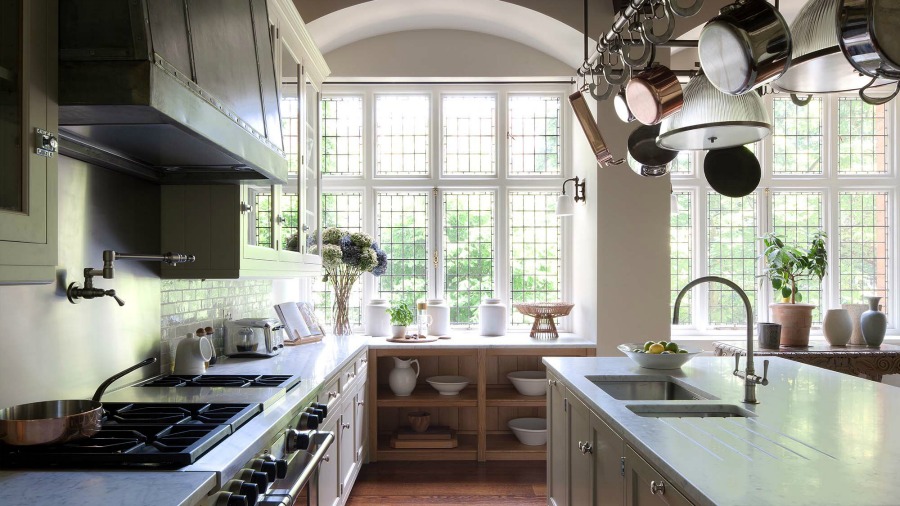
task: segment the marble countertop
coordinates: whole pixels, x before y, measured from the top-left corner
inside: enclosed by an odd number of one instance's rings
[[[900,483],[895,479],[896,463],[900,461],[900,435],[895,426],[900,417],[900,390],[893,387],[777,357],[770,357],[769,385],[757,387],[758,405],[743,404],[743,380],[732,375],[734,361],[731,357],[695,357],[681,369],[666,371],[639,368],[627,358],[544,358],[547,368],[560,376],[591,409],[696,504],[814,505],[895,505],[900,503]],[[702,404],[734,404],[756,415],[744,418],[654,418],[638,416],[626,406],[652,401],[621,401],[609,396],[590,380],[597,376],[658,378],[668,376],[711,395],[716,401],[667,401],[663,403]]]
[[[175,471],[102,470],[44,471],[36,469],[0,471],[0,504],[7,506],[46,504],[81,506],[85,504],[172,505],[193,505],[217,487],[218,479],[230,477],[256,453],[258,442],[270,440],[302,404],[337,370],[345,366],[361,350],[365,349],[369,338],[351,336],[344,338],[328,338],[320,342],[285,348],[281,355],[263,359],[225,358],[209,369],[208,374],[272,374],[301,375],[301,382],[287,393],[279,396],[269,408],[249,421],[234,434],[213,448],[196,463]],[[166,391],[154,388],[126,387],[104,396],[103,401],[180,402],[232,402],[238,394],[215,388],[177,388]]]
[[[385,338],[373,337],[368,338],[368,346],[372,349],[424,349],[469,348],[574,348],[594,348],[596,345],[595,341],[569,333],[561,333],[558,339],[535,339],[530,337],[528,332],[512,332],[504,336],[482,336],[472,330],[452,333],[449,339],[439,339],[435,341],[423,343],[411,342],[407,343],[391,342]]]

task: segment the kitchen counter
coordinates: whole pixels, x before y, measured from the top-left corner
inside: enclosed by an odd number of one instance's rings
[[[351,336],[344,338],[328,338],[320,342],[285,348],[279,356],[262,359],[224,359],[210,369],[208,374],[272,374],[301,375],[302,381],[287,393],[283,393],[262,413],[256,416],[206,454],[203,460],[215,465],[194,464],[178,470],[158,471],[133,471],[75,470],[71,471],[9,470],[0,471],[0,504],[7,506],[48,504],[80,506],[86,504],[126,504],[130,506],[194,505],[216,487],[218,479],[230,477],[254,455],[255,441],[271,439],[286,418],[313,394],[330,375],[347,364],[367,343],[367,337]],[[159,388],[127,387],[103,396],[103,402],[139,401],[144,402],[242,402],[234,399],[236,394],[214,387],[166,389],[164,395]]]
[[[767,504],[897,505],[900,485],[895,479],[896,464],[900,459],[900,435],[893,426],[900,417],[900,389],[777,357],[770,357],[769,385],[757,387],[758,405],[743,404],[743,380],[732,375],[734,360],[729,357],[697,357],[679,370],[664,371],[639,368],[627,358],[544,358],[545,365],[558,376],[605,422],[696,505]],[[686,404],[732,403],[757,415],[744,418],[651,418],[638,416],[625,406],[649,401],[618,401],[588,380],[588,376],[653,377],[670,376],[720,399],[715,401],[661,401]],[[763,364],[761,359],[756,364],[760,373]]]

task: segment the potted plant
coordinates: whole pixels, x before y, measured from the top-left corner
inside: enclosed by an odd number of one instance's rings
[[[812,312],[816,305],[801,303],[803,297],[797,286],[800,281],[815,278],[820,283],[827,269],[827,254],[825,246],[826,234],[822,229],[814,234],[809,248],[805,251],[797,247],[785,244],[784,240],[775,233],[770,233],[762,238],[765,248],[761,256],[765,264],[764,276],[770,280],[772,287],[782,302],[770,304],[775,322],[782,325],[780,343],[787,346],[808,346],[809,334],[812,321]]]
[[[392,326],[392,338],[399,339],[405,338],[407,327],[413,322],[414,317],[412,312],[405,302],[402,302],[385,311],[390,315]]]

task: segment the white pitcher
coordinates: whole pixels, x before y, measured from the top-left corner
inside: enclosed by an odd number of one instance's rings
[[[395,368],[390,371],[389,378],[389,385],[394,394],[398,396],[409,396],[415,388],[417,379],[420,371],[420,367],[417,359],[404,359],[393,357],[395,364]],[[412,364],[415,364],[415,372],[412,367]]]

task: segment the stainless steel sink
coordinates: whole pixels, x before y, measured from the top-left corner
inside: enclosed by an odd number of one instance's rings
[[[639,416],[660,418],[665,417],[677,417],[679,418],[688,417],[755,417],[756,414],[739,406],[730,404],[634,404],[626,407]]]
[[[646,401],[663,400],[707,400],[713,397],[701,391],[684,387],[667,378],[651,379],[600,379],[604,377],[589,377],[589,379],[602,390],[614,398],[620,400]]]

